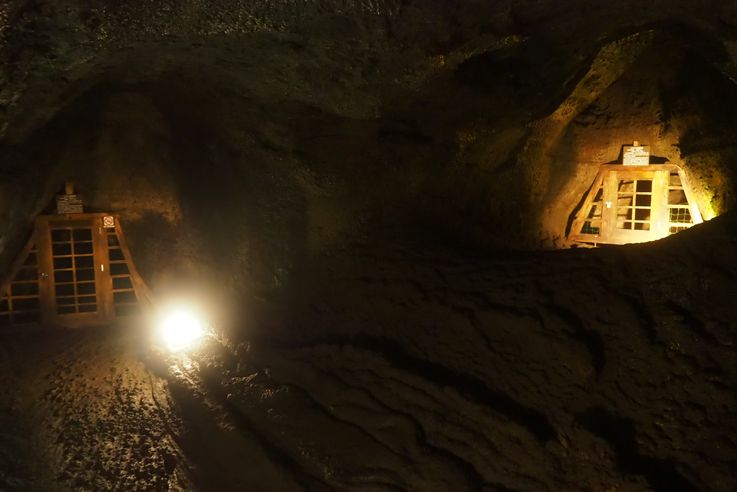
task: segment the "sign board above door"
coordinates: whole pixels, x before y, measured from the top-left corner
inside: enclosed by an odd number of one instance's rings
[[[78,214],[83,213],[83,202],[81,196],[74,194],[61,194],[56,196],[56,212],[58,215],[73,214]]]
[[[633,145],[627,145],[623,147],[623,164],[627,166],[650,165],[650,156],[649,147],[639,145],[639,142],[635,141]]]

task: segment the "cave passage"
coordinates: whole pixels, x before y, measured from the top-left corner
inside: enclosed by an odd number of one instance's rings
[[[159,1],[0,0],[0,382],[0,489],[43,491],[404,491],[441,492],[677,491],[732,492],[737,488],[737,311],[737,220],[732,213],[737,167],[737,10],[732,2],[663,0],[648,2],[417,0]]]

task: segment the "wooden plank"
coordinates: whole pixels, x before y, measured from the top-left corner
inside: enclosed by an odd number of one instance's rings
[[[39,288],[41,308],[41,315],[43,323],[53,323],[56,315],[54,301],[54,273],[53,262],[51,254],[52,249],[51,240],[48,224],[50,216],[41,215],[36,218],[35,225],[35,229],[39,278]]]
[[[577,213],[571,226],[571,231],[575,236],[584,236],[581,232],[584,223],[587,221],[586,218],[589,212],[594,199],[599,188],[603,186],[603,174],[600,170],[597,174],[592,185],[587,192],[586,197],[583,204]],[[602,221],[603,219],[603,210],[602,212]],[[587,233],[585,236],[589,236]],[[595,235],[590,235],[595,237]]]
[[[600,172],[604,172],[617,171],[623,173],[631,172],[633,174],[639,174],[642,172],[654,172],[662,170],[667,170],[672,172],[677,171],[681,168],[677,165],[673,164],[653,164],[645,166],[627,167],[626,168],[620,164],[602,164],[600,167]]]
[[[613,170],[604,175],[604,191],[603,195],[604,205],[604,210],[602,214],[602,225],[599,242],[603,243],[607,243],[611,241],[611,236],[616,227],[618,198],[618,170]]]
[[[32,232],[20,254],[11,265],[9,272],[2,280],[0,284],[0,300],[10,295],[10,285],[21,268],[23,268],[25,260],[31,252],[34,246],[35,240],[35,234]]]
[[[107,238],[107,231],[103,226],[103,216],[96,216],[92,221],[93,225],[92,236],[94,256],[94,264],[96,292],[101,323],[108,324],[114,320],[114,312],[112,294],[112,279],[110,275],[109,260]]]
[[[131,279],[133,284],[142,309],[149,312],[153,311],[154,302],[154,298],[152,293],[141,277],[134,263],[118,216],[116,214],[115,219],[115,228],[119,244],[125,259],[127,261]]]
[[[698,204],[693,193],[691,189],[690,184],[684,171],[679,168],[678,171],[680,177],[684,192],[685,192],[694,225],[703,223],[703,218],[701,214],[699,209]]]
[[[652,185],[651,204],[650,209],[651,213],[650,220],[651,234],[653,240],[663,238],[669,235],[668,218],[668,208],[667,204],[668,198],[668,185],[670,172],[666,170],[660,170],[655,173],[653,177]]]

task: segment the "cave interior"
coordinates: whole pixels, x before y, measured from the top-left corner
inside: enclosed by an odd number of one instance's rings
[[[720,1],[458,0],[124,0],[0,0],[0,304],[0,489],[40,491],[583,491],[737,491],[737,223],[733,210],[737,175],[737,3]],[[158,325],[189,340],[162,346]],[[193,313],[164,316],[173,305]]]

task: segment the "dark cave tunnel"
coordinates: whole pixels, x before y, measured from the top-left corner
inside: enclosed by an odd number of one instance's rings
[[[292,0],[117,2],[6,0],[0,4],[0,269],[5,277],[26,268],[16,261],[30,237],[49,236],[36,217],[56,217],[55,200],[70,179],[91,215],[113,214],[121,229],[101,230],[112,269],[114,251],[137,269],[127,286],[146,291],[146,316],[97,318],[86,327],[65,326],[60,311],[44,322],[1,327],[0,490],[405,491],[733,491],[737,485],[737,420],[735,416],[737,255],[733,200],[737,166],[737,8],[723,2],[656,1],[649,4],[534,1]],[[572,239],[571,229],[602,164],[624,174],[624,155],[635,140],[648,147],[652,184],[660,165],[678,167],[689,180],[689,202],[705,221],[663,239],[637,244],[583,244]],[[171,353],[154,340],[156,314],[175,301],[196,307],[207,323],[207,335],[183,352]],[[44,247],[61,248],[52,237],[34,245],[42,303]],[[628,192],[634,225],[639,188],[624,190],[609,191],[618,208]],[[661,183],[647,188],[648,206],[662,187],[666,203],[673,186]],[[97,244],[70,231],[69,248]]]

